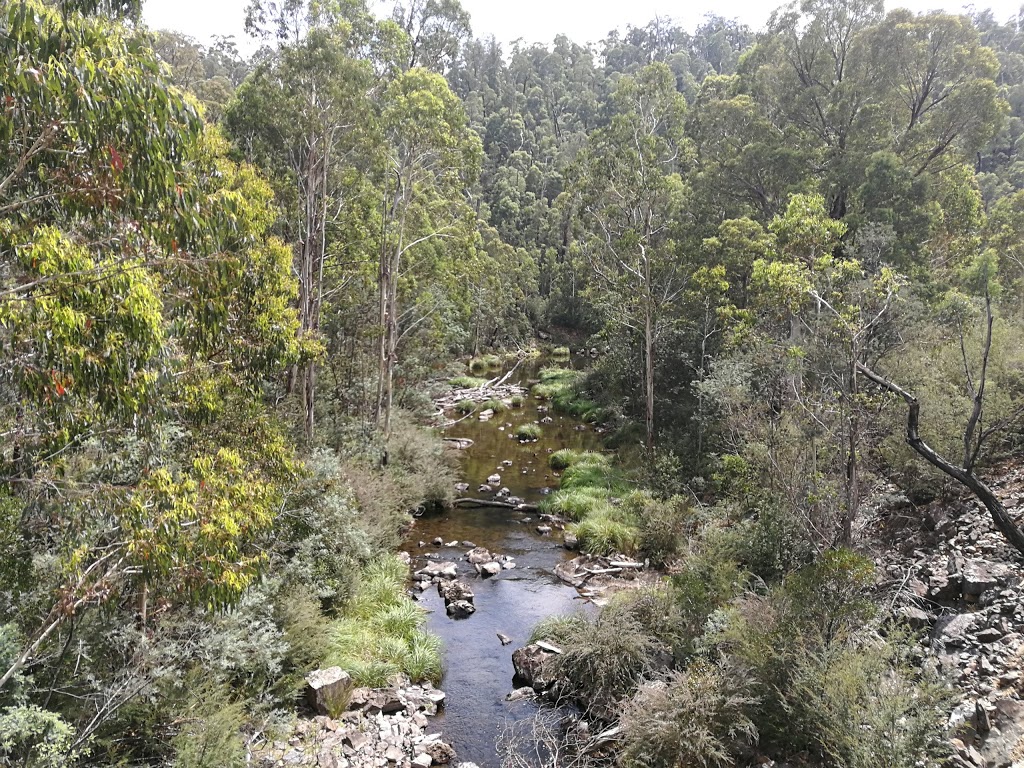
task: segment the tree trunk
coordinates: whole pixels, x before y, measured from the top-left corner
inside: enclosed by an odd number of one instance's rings
[[[653,450],[655,422],[654,363],[653,353],[654,347],[654,333],[652,312],[649,301],[645,311],[645,351],[644,356],[645,378],[645,410],[646,444],[649,451]]]

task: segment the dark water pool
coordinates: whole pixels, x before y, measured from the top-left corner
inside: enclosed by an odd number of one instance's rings
[[[428,628],[443,639],[445,671],[441,687],[447,694],[446,706],[433,725],[457,751],[459,761],[471,761],[484,768],[495,768],[499,764],[496,745],[506,724],[533,714],[536,705],[529,701],[507,702],[505,698],[512,688],[512,651],[525,644],[534,625],[547,615],[588,609],[575,590],[553,576],[554,565],[568,557],[559,532],[544,536],[536,533],[537,514],[507,509],[468,507],[418,519],[405,544],[417,567],[429,556],[459,563],[460,577],[474,587],[476,612],[468,619],[454,620],[446,615],[443,601],[432,588],[418,597],[429,613]],[[542,488],[558,488],[558,477],[548,466],[548,454],[563,447],[599,450],[600,436],[574,418],[537,410],[548,405],[529,397],[524,408],[510,410],[482,423],[475,416],[450,427],[446,436],[471,438],[475,445],[461,452],[462,479],[471,486],[465,496],[492,497],[476,490],[490,475],[499,474],[512,495],[533,503],[543,498]],[[463,540],[515,558],[516,567],[490,579],[482,580],[464,557],[468,547],[460,545]],[[550,418],[539,441],[522,444],[509,436],[515,425]],[[515,378],[525,385],[538,375],[540,361],[516,369]],[[431,544],[436,537],[461,543],[456,548]],[[514,642],[503,647],[496,634],[506,634]]]

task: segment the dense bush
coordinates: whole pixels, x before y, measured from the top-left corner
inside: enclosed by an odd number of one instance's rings
[[[736,744],[751,745],[757,742],[757,730],[748,713],[758,705],[756,700],[734,689],[734,682],[712,665],[699,663],[682,672],[671,673],[666,680],[645,684],[626,706],[622,715],[623,739],[621,762],[624,766],[642,768],[727,768],[736,764]]]

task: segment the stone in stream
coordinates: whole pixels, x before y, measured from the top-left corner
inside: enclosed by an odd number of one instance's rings
[[[464,493],[468,491],[470,487],[469,483],[462,482],[455,485],[456,492],[460,493]]]
[[[483,411],[479,414],[479,421],[487,421],[491,419],[494,415],[494,411],[492,409],[488,409]]]
[[[498,486],[501,482],[501,476],[497,474],[493,474],[487,478],[488,484]]]
[[[492,561],[491,562],[487,562],[477,566],[481,575],[485,578],[499,574],[502,570],[502,564]]]
[[[579,544],[577,536],[573,532],[566,531],[564,534],[564,539],[563,543],[565,548],[570,551],[578,549]]]
[[[506,467],[510,467],[514,464],[512,460],[503,460],[502,465]]]
[[[509,645],[513,640],[508,636],[498,631],[497,636],[502,646]]]
[[[500,498],[501,497],[506,497],[510,495],[510,489],[507,487],[503,487],[497,491],[496,496]]]
[[[461,544],[463,547],[472,548],[476,548],[476,546],[473,542],[469,541],[462,541]]]
[[[447,604],[446,609],[447,614],[453,618],[457,619],[462,618],[467,618],[475,612],[475,607],[472,603],[465,600],[456,600]]]
[[[537,532],[542,535],[546,535],[550,534],[552,530],[551,526],[547,525],[539,525],[535,527]]]
[[[425,567],[416,572],[416,575],[443,578],[456,578],[458,572],[456,564],[451,562],[428,562]]]
[[[415,756],[412,761],[413,768],[430,768],[433,762],[429,754],[423,753]]]
[[[470,603],[474,602],[474,592],[468,585],[461,581],[455,580],[456,581],[438,582],[438,594],[448,603],[459,601],[466,601]]]
[[[487,493],[493,490],[489,485],[482,485],[478,487],[478,492],[481,493]]]
[[[467,553],[466,558],[470,563],[475,565],[485,563],[492,560],[492,555],[485,547],[475,547]]]

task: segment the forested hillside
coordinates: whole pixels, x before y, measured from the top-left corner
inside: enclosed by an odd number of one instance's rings
[[[571,415],[603,438],[604,453],[557,452],[549,462],[562,487],[538,506],[591,557],[632,557],[659,575],[603,610],[544,621],[534,637],[560,646],[542,690],[612,740],[581,741],[582,728],[533,728],[536,755],[505,751],[505,766],[968,766],[988,733],[988,714],[949,718],[957,705],[985,714],[997,695],[1018,703],[1022,530],[1016,510],[1024,378],[1024,45],[1020,18],[912,12],[864,0],[807,0],[778,8],[763,31],[717,16],[687,30],[662,17],[586,45],[560,35],[548,46],[478,39],[459,0],[408,0],[383,19],[365,2],[250,1],[245,26],[260,48],[247,59],[230,38],[208,45],[140,23],[141,0],[0,0],[0,760],[13,766],[241,766],[305,716],[306,674],[337,665],[366,687],[441,681],[440,645],[407,595],[407,567],[393,556],[414,516],[452,510],[459,468],[436,428],[487,412],[524,407],[524,394],[505,399],[500,360],[552,354],[580,369],[543,368],[526,405]],[[980,682],[942,646],[943,621],[956,614],[999,634],[998,668]],[[540,418],[516,439],[537,441],[545,420]]]

